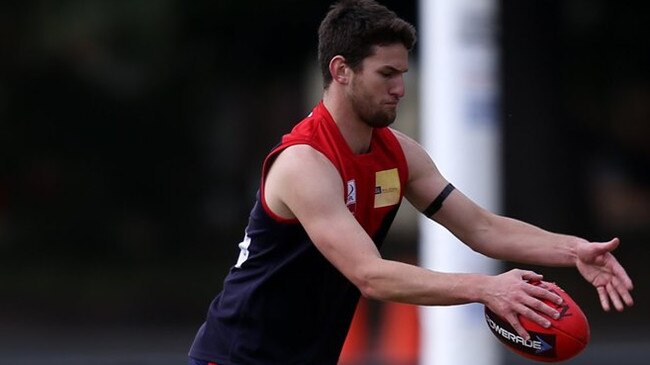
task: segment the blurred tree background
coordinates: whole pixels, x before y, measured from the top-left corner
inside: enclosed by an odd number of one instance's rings
[[[109,325],[198,325],[229,267],[234,263],[257,185],[262,157],[313,106],[307,95],[310,65],[316,61],[317,28],[331,1],[179,1],[30,0],[0,3],[0,283],[3,294],[0,303],[0,322],[21,324]],[[599,316],[595,294],[567,270],[545,271],[550,278],[567,278],[566,288],[577,294],[597,323],[620,321],[631,327],[647,324],[648,239],[650,235],[650,86],[649,7],[646,2],[620,2],[609,0],[502,0],[500,22],[505,213],[553,230],[582,235],[593,240],[623,239],[618,255],[636,281],[637,308],[622,315]],[[417,1],[381,1],[417,26]],[[416,231],[401,239],[418,238]]]
[[[502,1],[502,118],[505,147],[504,160],[504,193],[506,214],[523,219],[551,230],[576,234],[594,241],[606,241],[618,236],[623,243],[615,253],[635,282],[636,307],[621,314],[603,314],[593,289],[572,269],[542,269],[547,277],[556,280],[578,299],[595,327],[594,336],[613,335],[619,338],[639,335],[633,329],[649,323],[644,309],[648,304],[649,251],[645,248],[650,239],[650,73],[647,66],[650,62],[650,6],[645,2],[622,3],[604,0],[588,1]],[[615,329],[611,332],[598,330],[599,326]]]
[[[310,110],[305,98],[307,64],[316,60],[317,27],[330,2],[278,1],[78,1],[9,1],[0,5],[0,203],[0,278],[4,292],[0,307],[0,322],[81,324],[115,324],[198,323],[236,255],[257,186],[261,160],[282,134]],[[394,0],[390,6],[413,21],[415,14],[414,4],[400,5]]]

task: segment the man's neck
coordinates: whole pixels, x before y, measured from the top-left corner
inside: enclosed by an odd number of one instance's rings
[[[329,112],[337,125],[342,135],[351,149],[356,154],[360,154],[368,152],[372,136],[373,128],[361,121],[353,110],[348,100],[340,95],[326,91],[323,96],[323,104]]]

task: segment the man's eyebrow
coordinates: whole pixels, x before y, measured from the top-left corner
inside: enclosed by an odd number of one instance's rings
[[[408,72],[408,68],[402,69],[389,65],[385,65],[380,69],[384,70],[388,70],[392,72],[404,73]]]

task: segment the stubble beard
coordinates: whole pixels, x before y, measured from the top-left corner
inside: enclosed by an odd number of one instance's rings
[[[356,115],[367,125],[374,128],[380,128],[389,126],[396,120],[396,110],[392,110],[382,109],[381,106],[375,106],[368,101],[372,99],[364,93],[358,85],[357,83],[353,83],[352,88],[352,92],[350,95],[351,105]]]

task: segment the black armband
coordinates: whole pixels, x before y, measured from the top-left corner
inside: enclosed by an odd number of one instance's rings
[[[426,209],[422,212],[425,216],[430,217],[438,211],[442,206],[444,201],[448,196],[455,188],[450,182],[435,199],[431,203]]]

